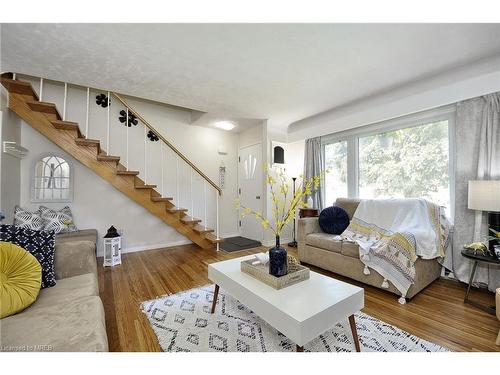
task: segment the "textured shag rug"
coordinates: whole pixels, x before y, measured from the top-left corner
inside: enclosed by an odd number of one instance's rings
[[[202,352],[286,352],[296,351],[296,345],[290,340],[271,326],[234,298],[220,290],[215,314],[210,313],[214,289],[213,285],[201,287],[141,303],[142,310],[147,316],[163,350],[171,352],[183,351]],[[410,334],[396,327],[361,312],[355,314],[357,329],[362,352],[447,352],[447,349]],[[354,351],[352,337],[347,318],[304,346],[304,351],[315,352],[345,352]]]

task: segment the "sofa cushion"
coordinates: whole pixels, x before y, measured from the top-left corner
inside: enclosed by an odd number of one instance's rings
[[[90,241],[96,244],[97,242],[97,234],[98,236],[97,230],[93,229],[83,229],[85,230],[80,230],[72,232],[66,233],[60,233],[56,235],[56,243],[59,243],[75,241]]]
[[[41,267],[36,258],[27,251],[20,247],[7,242],[0,241],[0,318],[7,317],[25,309],[35,301],[39,293],[41,285]]]
[[[341,241],[335,240],[335,236],[330,234],[324,233],[312,233],[307,235],[305,241],[307,245],[313,246],[322,249],[338,253],[342,252],[341,251]]]
[[[343,255],[359,259],[359,246],[355,243],[346,241],[342,241],[342,247],[341,251],[342,255]]]
[[[349,223],[349,218],[345,210],[339,207],[333,206],[332,207],[328,207],[321,211],[319,218],[319,224],[322,230],[326,233],[339,235],[348,227]]]
[[[36,309],[70,301],[84,297],[93,296],[98,296],[99,292],[97,279],[95,275],[91,273],[58,280],[56,286],[41,291],[36,302],[28,310]]]
[[[351,220],[361,200],[360,199],[344,198],[337,198],[334,205],[342,208],[346,211],[350,220]]]
[[[0,225],[0,240],[12,243],[17,245],[28,251],[37,259],[41,266],[42,270],[42,289],[56,285],[56,281],[54,265],[55,249],[55,234],[53,231],[33,230],[27,228],[23,228],[12,225]]]
[[[62,351],[66,352],[81,351],[108,351],[108,345],[105,326],[104,312],[101,300],[96,296],[90,296],[67,302],[35,309],[29,309],[24,312],[1,320],[2,336],[1,351]]]

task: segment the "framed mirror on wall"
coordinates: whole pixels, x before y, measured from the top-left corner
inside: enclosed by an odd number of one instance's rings
[[[71,202],[73,199],[73,169],[71,164],[68,160],[61,156],[56,154],[44,154],[35,160],[32,167],[31,188],[31,202]]]

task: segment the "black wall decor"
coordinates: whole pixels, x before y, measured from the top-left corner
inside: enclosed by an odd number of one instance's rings
[[[280,146],[275,146],[273,152],[274,153],[273,158],[273,162],[279,164],[283,164],[285,163],[284,158],[284,149]]]
[[[103,108],[107,108],[108,106],[108,98],[106,94],[101,93],[96,96],[96,104],[101,106]],[[109,99],[109,104],[111,104],[111,102]]]
[[[128,117],[128,121],[126,121],[127,113],[125,110],[121,110],[120,112],[119,121],[129,127],[133,126],[132,125],[136,126],[138,123],[138,121],[135,115],[133,115],[129,110]]]
[[[149,141],[155,142],[159,140],[159,138],[153,131],[149,130],[147,134],[147,137],[151,140]]]

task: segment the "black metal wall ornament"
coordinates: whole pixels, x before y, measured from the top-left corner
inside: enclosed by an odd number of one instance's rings
[[[150,141],[154,142],[159,141],[159,138],[157,134],[156,134],[151,130],[149,130],[147,134],[147,138],[148,137]]]
[[[128,114],[128,122],[126,118],[127,117],[127,113],[125,110],[121,110],[119,114],[120,114],[119,121],[125,125],[126,126],[131,127],[132,125],[136,126],[138,123],[136,116],[129,111]]]
[[[101,106],[102,108],[106,108],[108,107],[108,101],[109,103],[110,105],[111,103],[110,99],[109,102],[106,94],[102,93],[96,96],[96,104]]]

